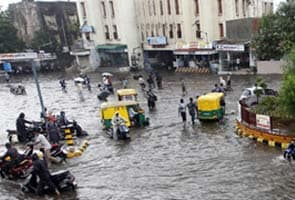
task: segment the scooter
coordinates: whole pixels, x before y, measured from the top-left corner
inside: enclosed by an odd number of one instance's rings
[[[59,191],[60,192],[70,191],[74,191],[76,189],[77,185],[75,181],[75,177],[72,175],[70,171],[58,171],[60,172],[52,173],[50,177],[52,179],[51,180],[56,187]],[[27,180],[27,181],[22,187],[22,191],[25,193],[31,193],[36,194],[37,192],[38,182],[31,181],[31,177],[30,176]],[[52,190],[51,192],[48,187],[45,186],[43,189],[44,195],[47,194],[52,194]]]
[[[117,132],[116,132],[118,140],[129,140],[130,138],[129,130],[127,126],[126,127],[125,123],[121,123],[117,129]],[[114,134],[112,131],[112,138],[114,138],[113,135]]]
[[[29,157],[25,155],[24,154],[24,158],[15,166],[10,169],[6,170],[4,168],[6,164],[5,162],[11,162],[9,161],[5,161],[1,160],[0,163],[0,176],[3,178],[11,179],[15,180],[19,179],[23,179],[30,175],[30,174],[32,170],[32,159]]]
[[[294,161],[295,159],[295,150],[290,148],[288,148],[284,151],[284,155],[283,153],[284,158],[288,160],[288,161],[292,161],[291,160],[292,157]]]

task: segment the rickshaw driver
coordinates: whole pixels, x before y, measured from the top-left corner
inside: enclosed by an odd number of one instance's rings
[[[119,114],[119,112],[115,112],[115,114],[112,119],[113,131],[113,136],[115,140],[118,140],[118,137],[117,132],[121,124],[122,126],[123,122],[125,125],[126,121],[123,117],[122,118]]]

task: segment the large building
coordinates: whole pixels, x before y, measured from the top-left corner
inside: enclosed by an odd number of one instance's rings
[[[60,46],[67,50],[79,36],[79,23],[77,10],[75,2],[62,2],[58,1],[54,2],[51,1],[45,2],[30,0],[22,0],[22,2],[10,4],[8,9],[12,19],[14,25],[17,29],[19,37],[25,42],[28,47],[30,47],[35,36],[37,32],[44,32],[49,33],[50,36],[54,37]],[[46,45],[50,44],[40,44],[40,49]]]
[[[93,40],[97,46],[98,52],[113,54],[117,53],[116,58],[121,58],[121,55],[128,54],[130,65],[132,55],[140,55],[136,53],[144,52],[144,59],[147,64],[168,65],[172,65],[173,58],[183,55],[192,55],[196,60],[209,59],[216,59],[216,52],[213,47],[217,41],[225,38],[226,34],[226,21],[254,17],[259,17],[273,11],[273,5],[272,0],[123,0],[78,0],[78,11],[81,23],[94,28],[84,32],[84,37]],[[110,57],[105,57],[105,63],[115,61],[107,61]],[[187,64],[184,61],[183,65]]]

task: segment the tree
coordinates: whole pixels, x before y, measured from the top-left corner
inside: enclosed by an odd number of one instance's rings
[[[7,12],[0,12],[0,53],[4,53],[15,52],[23,51],[25,47],[25,43],[20,39],[18,38],[16,29],[10,20]]]
[[[290,52],[287,58],[287,63],[284,69],[284,77],[283,79],[279,97],[280,102],[280,106],[283,111],[286,115],[294,118],[295,116],[295,49]]]
[[[61,50],[60,44],[57,42],[56,38],[52,36],[47,32],[41,30],[34,33],[34,37],[32,41],[32,48],[37,51],[42,50],[43,50],[46,52],[60,52]]]
[[[274,14],[267,15],[261,18],[258,32],[253,39],[253,46],[256,50],[257,58],[261,60],[267,60],[274,59],[279,60],[285,55],[289,53],[292,48],[295,47],[295,1],[291,0],[280,4],[278,11]]]

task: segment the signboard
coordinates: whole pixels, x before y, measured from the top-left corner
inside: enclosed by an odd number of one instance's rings
[[[3,65],[3,70],[6,72],[11,72],[12,71],[12,67],[10,63],[8,62],[4,62]]]
[[[216,44],[216,46],[215,46],[217,51],[231,51],[240,52],[244,52],[245,50],[245,46],[242,44]]]
[[[37,53],[32,52],[30,53],[25,52],[23,53],[6,53],[0,54],[0,60],[20,60],[33,59],[37,59]]]
[[[256,117],[256,125],[257,127],[262,129],[271,130],[271,123],[270,118],[269,116],[257,114]]]
[[[148,37],[147,40],[148,44],[151,45],[165,45],[167,44],[167,40],[166,37],[162,36],[158,36],[160,37]]]

